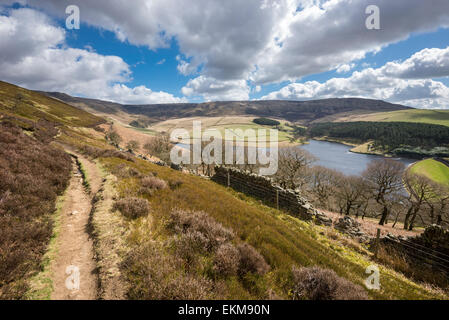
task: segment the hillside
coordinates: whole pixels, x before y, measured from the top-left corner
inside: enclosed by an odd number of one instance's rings
[[[33,121],[40,120],[45,120],[62,125],[82,127],[93,127],[104,122],[104,120],[87,112],[55,99],[19,87],[5,82],[0,81],[0,112],[6,115],[20,116]]]
[[[87,297],[110,299],[204,299],[211,298],[234,299],[291,299],[294,282],[293,268],[317,266],[334,271],[338,280],[347,290],[334,298],[409,299],[446,298],[443,294],[412,281],[388,267],[380,265],[382,276],[382,289],[378,291],[363,289],[366,267],[372,264],[372,254],[363,246],[331,228],[319,226],[278,210],[265,206],[256,199],[234,191],[203,178],[154,164],[114,149],[105,139],[104,133],[90,128],[105,120],[58,101],[18,87],[2,84],[0,124],[11,128],[8,134],[19,137],[28,145],[33,145],[42,124],[45,135],[40,147],[45,155],[36,155],[45,162],[46,170],[64,173],[50,197],[28,187],[30,179],[0,179],[1,196],[4,192],[5,181],[15,184],[14,190],[23,190],[40,196],[30,198],[37,205],[46,203],[47,207],[44,226],[40,228],[41,219],[26,211],[19,212],[16,205],[8,205],[7,210],[17,223],[24,222],[20,234],[28,240],[19,247],[2,248],[1,255],[12,266],[25,247],[34,254],[31,258],[24,255],[31,263],[23,266],[27,268],[0,274],[0,297],[15,299],[27,297],[45,299],[63,296],[72,299]],[[87,278],[92,290],[88,295],[67,295],[64,287],[65,257],[76,256],[81,267],[94,264],[99,273]],[[75,159],[68,189],[63,193],[69,176],[68,151]],[[30,156],[28,149],[17,142],[15,153],[24,158]],[[30,239],[36,232],[30,234],[26,222],[38,230],[45,229],[39,239]],[[37,181],[41,162],[28,161]],[[11,167],[17,170],[12,157],[9,162],[0,159],[0,173],[11,176],[1,165],[11,162]],[[64,171],[52,164],[52,157],[63,160]],[[85,251],[94,250],[94,255],[77,255]],[[15,143],[15,139],[5,136],[5,143]],[[6,220],[0,227],[10,231]],[[77,242],[78,236],[84,239],[83,247]],[[41,119],[53,120],[53,126]],[[23,177],[19,172],[13,171],[16,177]],[[55,206],[60,209],[51,214]],[[46,179],[53,177],[47,173]],[[76,228],[70,228],[73,222]]]
[[[414,164],[411,168],[412,173],[418,173],[423,175],[435,182],[443,185],[449,188],[449,167],[442,163],[438,161],[431,159],[427,159]]]
[[[384,111],[390,111],[405,110],[410,108],[400,105],[387,103],[383,101],[375,100],[353,98],[304,101],[232,101],[197,103],[164,104],[142,105],[120,105],[104,101],[81,98],[77,98],[57,93],[45,93],[48,95],[93,112],[108,113],[115,113],[121,111],[134,115],[143,115],[155,120],[160,121],[179,118],[198,117],[243,116],[274,117],[304,124],[307,124],[322,118],[331,117],[335,118],[349,113],[354,114],[363,114]]]
[[[449,110],[430,110],[410,109],[408,110],[403,110],[387,112],[382,112],[360,115],[355,115],[351,114],[335,118],[333,121],[338,122],[354,122],[359,121],[382,122],[412,122],[432,124],[442,125],[449,126]]]

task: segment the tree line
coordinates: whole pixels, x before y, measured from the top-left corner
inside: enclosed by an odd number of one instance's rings
[[[335,170],[319,166],[313,166],[315,158],[307,152],[299,148],[292,147],[279,150],[279,168],[277,173],[271,178],[284,188],[299,189],[316,207],[362,218],[369,217],[379,219],[379,224],[384,225],[391,221],[395,227],[398,222],[403,222],[403,229],[412,230],[418,225],[424,226],[430,224],[447,225],[449,221],[449,189],[437,183],[422,175],[412,173],[406,169],[403,163],[390,159],[385,158],[372,161],[361,176],[347,176]]]
[[[399,153],[422,154],[440,156],[444,156],[449,155],[449,127],[439,125],[419,123],[397,122],[345,122],[341,123],[322,123],[316,124],[309,128],[307,132],[308,136],[313,137],[325,136],[333,138],[351,140],[357,142],[362,142],[373,141],[373,147],[387,152]],[[426,154],[426,152],[433,151],[434,154]]]

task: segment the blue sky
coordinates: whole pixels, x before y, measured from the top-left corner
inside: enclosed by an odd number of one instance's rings
[[[156,1],[138,0],[132,2],[99,0],[94,3],[84,0],[25,0],[17,1],[1,0],[0,31],[0,79],[33,89],[65,92],[70,94],[127,103],[197,102],[215,100],[279,99],[302,100],[336,97],[358,97],[378,99],[423,108],[449,108],[449,1],[435,0],[432,7],[419,0],[397,0],[393,6],[388,0],[271,0],[226,1],[198,0],[187,3],[177,0]],[[79,6],[81,25],[79,30],[67,30],[65,23],[67,16],[65,9],[69,4]],[[379,6],[380,30],[367,30],[365,8],[369,3]]]

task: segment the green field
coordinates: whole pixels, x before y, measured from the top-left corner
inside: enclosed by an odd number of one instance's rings
[[[189,133],[190,137],[192,137],[193,121],[201,121],[201,128],[203,133],[208,130],[218,131],[225,139],[225,130],[227,129],[235,132],[239,129],[243,131],[250,130],[254,130],[254,132],[246,132],[250,135],[245,137],[245,141],[253,142],[257,141],[258,135],[258,129],[275,129],[275,127],[256,124],[253,121],[254,117],[242,116],[229,116],[225,117],[197,117],[173,119],[168,120],[154,124],[150,127],[143,130],[149,130],[155,132],[170,132],[176,129],[186,129]],[[292,136],[292,128],[287,125],[285,121],[280,121],[282,130],[278,130],[278,142],[288,142]],[[264,135],[265,139],[269,141],[269,138]]]
[[[449,187],[449,167],[448,167],[442,163],[432,159],[428,159],[419,162],[414,165],[411,169],[412,172],[422,174],[434,181],[445,186]]]
[[[348,121],[366,121],[379,122],[416,122],[449,126],[449,110],[431,110],[412,109],[408,110],[403,110],[397,111],[376,113],[370,114],[351,116],[344,118],[339,119],[335,122]]]

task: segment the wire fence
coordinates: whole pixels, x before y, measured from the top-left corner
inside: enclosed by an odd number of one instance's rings
[[[397,247],[395,248],[400,248],[403,253],[408,257],[415,261],[415,263],[419,263],[433,270],[437,270],[449,274],[449,255],[440,251],[441,250],[434,249],[406,239],[394,239],[390,237],[383,238]]]
[[[286,210],[295,214],[299,214],[302,219],[307,220],[313,219],[308,210],[313,207],[297,193],[291,190],[281,188],[281,187],[274,185],[268,180],[259,179],[247,174],[241,174],[225,170],[226,171],[217,172],[212,179],[221,184],[243,193],[261,200],[266,205],[282,210]],[[407,239],[401,238],[384,237],[382,239],[393,244],[398,248],[415,263],[419,263],[433,270],[445,273],[449,275],[449,254],[441,251]]]

